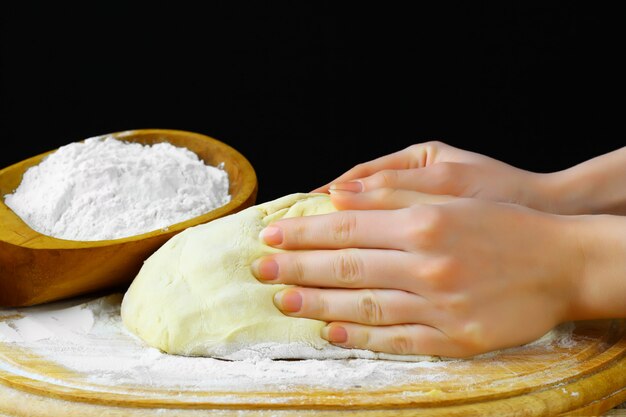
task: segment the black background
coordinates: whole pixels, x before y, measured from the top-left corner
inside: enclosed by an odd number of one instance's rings
[[[139,10],[120,7],[92,5],[63,9],[58,3],[51,6],[3,6],[1,41],[0,167],[89,136],[136,128],[169,128],[202,132],[234,146],[252,162],[259,178],[259,202],[319,186],[360,162],[395,151],[414,143],[434,139],[492,156],[525,169],[543,172],[559,170],[624,145],[624,25],[621,11],[588,3],[583,7],[572,2],[543,2],[536,6],[525,2],[472,2],[425,7],[409,1],[405,7],[379,2],[374,6],[364,6],[362,2],[230,2],[202,2],[202,8],[153,6]]]

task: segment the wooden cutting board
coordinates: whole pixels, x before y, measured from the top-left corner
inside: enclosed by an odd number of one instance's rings
[[[233,416],[390,416],[439,415],[468,416],[472,415],[527,416],[574,414],[597,415],[626,400],[626,323],[623,319],[602,321],[577,322],[569,343],[552,343],[509,349],[500,353],[472,359],[446,362],[445,366],[419,368],[419,372],[432,373],[412,383],[390,383],[382,388],[368,389],[366,385],[337,390],[308,385],[304,377],[297,386],[252,391],[192,390],[155,388],[154,382],[112,385],[94,383],[89,374],[77,372],[11,343],[0,342],[0,416],[151,416],[155,415],[184,416],[210,415]],[[0,322],[12,318],[4,315]]]

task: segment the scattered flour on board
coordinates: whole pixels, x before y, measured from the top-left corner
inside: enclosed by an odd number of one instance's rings
[[[33,229],[43,234],[64,239],[90,241],[122,238],[161,229],[197,216],[230,202],[228,174],[220,167],[208,166],[192,151],[166,143],[148,145],[120,141],[108,136],[101,136],[63,146],[47,157],[39,164],[28,169],[24,175],[21,183],[14,193],[5,196],[5,203]]]
[[[329,389],[375,389],[387,386],[416,382],[435,383],[450,378],[445,367],[454,366],[458,369],[467,366],[465,361],[409,362],[361,359],[321,360],[283,360],[255,359],[236,361],[169,355],[148,346],[125,329],[120,318],[121,293],[95,299],[80,299],[17,310],[0,310],[0,317],[12,316],[0,321],[0,342],[13,344],[33,352],[48,361],[88,376],[91,383],[112,388],[121,385],[130,385],[191,391],[236,392],[260,390],[290,391],[315,387]],[[572,328],[566,327],[534,343],[551,344],[570,343]],[[0,369],[7,365],[0,361]]]

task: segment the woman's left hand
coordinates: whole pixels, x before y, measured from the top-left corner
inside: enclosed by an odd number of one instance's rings
[[[329,322],[321,336],[339,346],[400,354],[423,354],[453,357],[464,357],[530,342],[569,317],[573,302],[578,297],[575,277],[584,267],[576,245],[575,218],[548,214],[519,206],[481,200],[441,196],[433,197],[412,191],[380,189],[361,193],[338,192],[333,194],[333,202],[341,211],[325,215],[283,219],[268,226],[261,234],[266,244],[289,251],[263,257],[253,262],[252,269],[256,277],[267,284],[281,283],[297,285],[277,293],[275,303],[284,314]]]

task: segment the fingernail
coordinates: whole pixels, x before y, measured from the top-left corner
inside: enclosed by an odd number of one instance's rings
[[[259,279],[268,281],[277,279],[279,267],[277,262],[271,258],[259,258],[254,261],[251,265],[252,272],[255,277]]]
[[[269,226],[265,228],[260,232],[260,237],[266,244],[271,245],[278,245],[282,243],[283,239],[283,234],[281,229],[273,226]]]
[[[332,343],[343,343],[347,342],[348,336],[347,332],[344,327],[333,325],[335,326],[327,326],[322,329],[322,335],[321,333],[322,338]]]
[[[329,189],[329,194],[332,196],[342,196],[347,197],[354,196],[356,193],[349,191],[343,190]]]
[[[301,294],[297,291],[291,290],[284,290],[275,294],[274,298],[274,302],[277,308],[278,308],[282,311],[292,313],[300,311],[302,304],[302,298]]]
[[[362,192],[364,188],[362,182],[358,180],[353,181],[348,181],[350,182],[332,184],[328,190],[345,191],[357,193]]]

